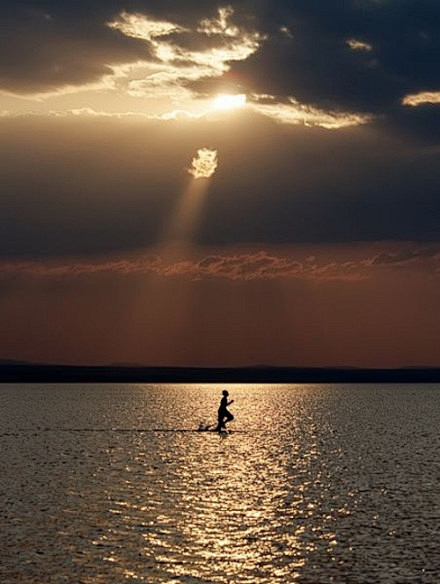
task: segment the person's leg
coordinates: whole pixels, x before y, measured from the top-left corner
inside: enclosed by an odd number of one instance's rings
[[[223,427],[224,429],[224,418],[223,414],[219,412],[218,415],[218,423],[216,429],[216,431],[220,431]]]
[[[235,418],[234,417],[228,410],[226,410],[223,418],[221,427],[222,429],[226,429],[226,423],[231,421]]]

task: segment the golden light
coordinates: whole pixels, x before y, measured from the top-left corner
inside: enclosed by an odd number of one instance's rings
[[[191,167],[187,171],[196,179],[204,178],[208,178],[212,176],[215,172],[217,168],[218,164],[218,159],[217,150],[213,150],[206,148],[202,148],[197,151],[197,156],[192,159]]]
[[[353,39],[348,39],[346,42],[350,49],[354,51],[362,51],[371,52],[373,49],[372,45],[366,42],[365,42],[352,38]]]
[[[207,148],[202,148],[197,150],[196,156],[192,157],[191,167],[186,170],[193,178],[179,200],[172,214],[163,234],[161,245],[173,244],[178,242],[181,247],[190,243],[193,234],[199,220],[204,200],[210,183],[209,179],[215,174],[218,164],[218,150]]]
[[[224,110],[235,109],[244,106],[246,103],[246,94],[219,94],[215,99],[213,105],[214,109],[219,110]]]
[[[403,105],[415,107],[424,104],[436,104],[440,103],[440,91],[428,91],[415,94],[409,94],[405,96],[402,100]]]

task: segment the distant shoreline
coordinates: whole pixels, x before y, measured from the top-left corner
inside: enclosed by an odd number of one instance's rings
[[[0,383],[192,383],[365,383],[440,383],[440,368],[425,368],[413,367],[401,369],[326,368],[266,367],[223,368],[148,367],[126,366],[75,366],[11,363],[0,363]]]

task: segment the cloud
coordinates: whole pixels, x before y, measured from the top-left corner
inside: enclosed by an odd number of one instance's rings
[[[215,172],[217,168],[218,164],[218,154],[216,150],[212,150],[207,148],[203,148],[198,150],[197,151],[197,156],[192,159],[191,166],[188,171],[195,179],[204,178],[208,178],[212,176]]]
[[[157,272],[161,266],[161,259],[155,255],[150,254],[134,259],[129,257],[112,259],[80,260],[70,260],[66,258],[64,260],[48,261],[18,261],[12,262],[4,261],[0,262],[0,273],[3,277],[14,276],[19,276],[41,278],[59,278],[80,277],[86,275],[96,275],[109,273],[125,275],[136,274],[146,274]]]
[[[440,248],[437,246],[424,246],[426,247],[406,248],[391,252],[387,251],[383,251],[378,254],[368,261],[368,265],[375,266],[388,266],[399,265],[401,266],[411,264],[418,262],[425,262],[431,260],[436,260],[440,259]]]
[[[192,265],[184,262],[169,268],[172,274],[187,273],[196,278],[213,277],[239,281],[268,280],[283,278],[295,278],[311,280],[355,280],[363,278],[360,267],[353,262],[335,263],[320,265],[312,261],[301,262],[291,258],[273,255],[264,251],[250,254],[240,254],[227,256],[219,255],[209,256]]]
[[[429,273],[434,274],[440,270],[440,248],[436,247],[419,248],[402,243],[400,248],[395,246],[393,251],[383,250],[371,257],[363,256],[346,259],[347,250],[333,253],[333,259],[318,258],[314,255],[299,259],[290,254],[281,255],[265,250],[243,253],[233,253],[213,254],[200,258],[188,256],[187,258],[176,261],[167,260],[167,254],[142,252],[123,256],[75,259],[63,258],[52,260],[22,261],[0,261],[0,277],[4,279],[14,277],[53,279],[75,278],[108,274],[123,276],[154,276],[162,278],[182,278],[195,280],[218,279],[235,282],[246,282],[264,280],[304,280],[319,283],[335,281],[354,282],[374,277],[379,268],[393,269],[401,267],[422,267]]]
[[[99,82],[104,76],[112,73],[111,65],[115,65],[147,58],[149,54],[148,49],[143,42],[125,36],[103,25],[102,19],[103,15],[102,9],[97,2],[76,3],[74,8],[67,2],[57,2],[49,0],[36,4],[30,1],[15,3],[3,3],[0,12],[0,88],[6,91],[22,94],[35,94],[53,91],[65,86],[74,86]]]
[[[328,129],[336,129],[365,124],[371,121],[373,116],[349,113],[340,111],[326,111],[299,103],[294,98],[289,98],[285,104],[270,96],[264,95],[262,96],[256,95],[252,96],[251,106],[255,111],[284,124],[303,124],[307,126],[319,126]]]
[[[419,93],[407,95],[402,100],[403,105],[411,106],[415,107],[424,104],[440,104],[440,91],[425,91]]]
[[[159,256],[150,254],[109,259],[76,260],[30,261],[0,262],[0,276],[5,277],[17,276],[41,278],[65,278],[87,276],[109,273],[123,275],[154,275],[167,278],[181,277],[195,279],[218,278],[234,281],[268,280],[284,278],[295,278],[321,281],[328,280],[356,280],[366,277],[361,273],[362,265],[354,262],[333,263],[320,265],[313,261],[301,262],[287,257],[277,256],[264,251],[254,253],[225,255],[213,255],[200,259],[190,259],[169,263]]]
[[[165,49],[161,51],[160,37],[165,37],[173,33],[185,32],[185,29],[175,24],[165,21],[151,19],[142,14],[130,13],[123,11],[118,18],[113,21],[107,23],[110,28],[121,31],[124,35],[150,42],[153,46],[156,57],[161,58],[160,55],[161,52],[165,53]]]
[[[261,49],[245,61],[233,65],[231,72],[236,79],[244,80],[252,93],[270,95],[281,102],[288,98],[313,108],[328,111],[338,111],[381,116],[389,120],[391,125],[410,129],[413,135],[425,133],[423,121],[410,115],[402,116],[402,98],[431,90],[432,94],[440,90],[440,4],[434,0],[406,0],[402,2],[340,2],[333,0],[324,3],[302,0],[294,3],[277,2],[277,8],[269,16],[262,11],[256,15],[260,31],[268,37]],[[439,124],[431,124],[431,134],[437,141],[440,137]],[[282,30],[291,31],[287,36]]]
[[[134,100],[162,100],[164,109],[147,111],[150,115],[166,116],[179,109],[195,116],[206,112],[206,101],[217,93],[233,91],[257,96],[252,105],[261,113],[283,123],[318,125],[331,129],[371,122],[378,118],[387,121],[390,129],[401,128],[412,134],[439,140],[440,132],[436,113],[418,115],[407,105],[437,104],[440,87],[439,59],[440,49],[440,6],[436,0],[406,0],[402,2],[342,2],[331,0],[326,2],[267,0],[257,3],[247,0],[220,5],[209,0],[181,2],[150,0],[147,8],[142,0],[133,0],[128,6],[118,0],[69,3],[45,0],[36,6],[31,0],[1,6],[0,35],[4,44],[0,53],[0,79],[4,91],[45,99],[77,91],[101,91]],[[261,96],[270,97],[266,104]],[[81,103],[76,108],[91,106]]]
[[[258,49],[263,39],[259,33],[239,27],[232,22],[233,8],[219,8],[216,17],[202,19],[191,28],[180,26],[174,22],[155,20],[147,14],[122,12],[114,21],[107,23],[110,28],[118,30],[127,36],[142,40],[149,44],[154,59],[144,63],[133,69],[130,78],[126,80],[125,89],[130,96],[158,98],[167,96],[172,98],[175,102],[194,99],[198,97],[189,88],[190,84],[209,79],[218,79],[230,70],[231,62],[245,60]],[[124,90],[124,83],[119,85]]]
[[[346,41],[348,46],[354,51],[365,51],[369,52],[373,50],[373,46],[368,43],[361,41],[357,39],[349,39]]]
[[[160,90],[175,95],[178,87],[184,96],[185,83],[206,78],[219,77],[230,69],[230,62],[244,59],[257,50],[262,40],[260,33],[234,24],[232,20],[233,8],[214,8],[207,3],[203,11],[198,7],[197,14],[191,14],[191,3],[187,2],[177,11],[168,9],[165,1],[159,10],[156,2],[152,2],[148,12],[127,12],[121,2],[106,3],[92,0],[87,10],[79,4],[76,12],[70,12],[65,3],[44,2],[42,9],[36,10],[26,3],[20,7],[10,7],[3,21],[5,49],[0,65],[0,79],[3,90],[42,98],[72,90],[75,85],[80,90],[103,87],[123,91],[135,97],[158,96]],[[133,2],[133,7],[145,8],[143,2]],[[190,22],[179,24],[189,18]]]

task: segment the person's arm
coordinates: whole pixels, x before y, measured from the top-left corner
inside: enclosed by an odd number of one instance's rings
[[[235,400],[232,400],[227,403],[228,406],[232,404],[234,401]]]

